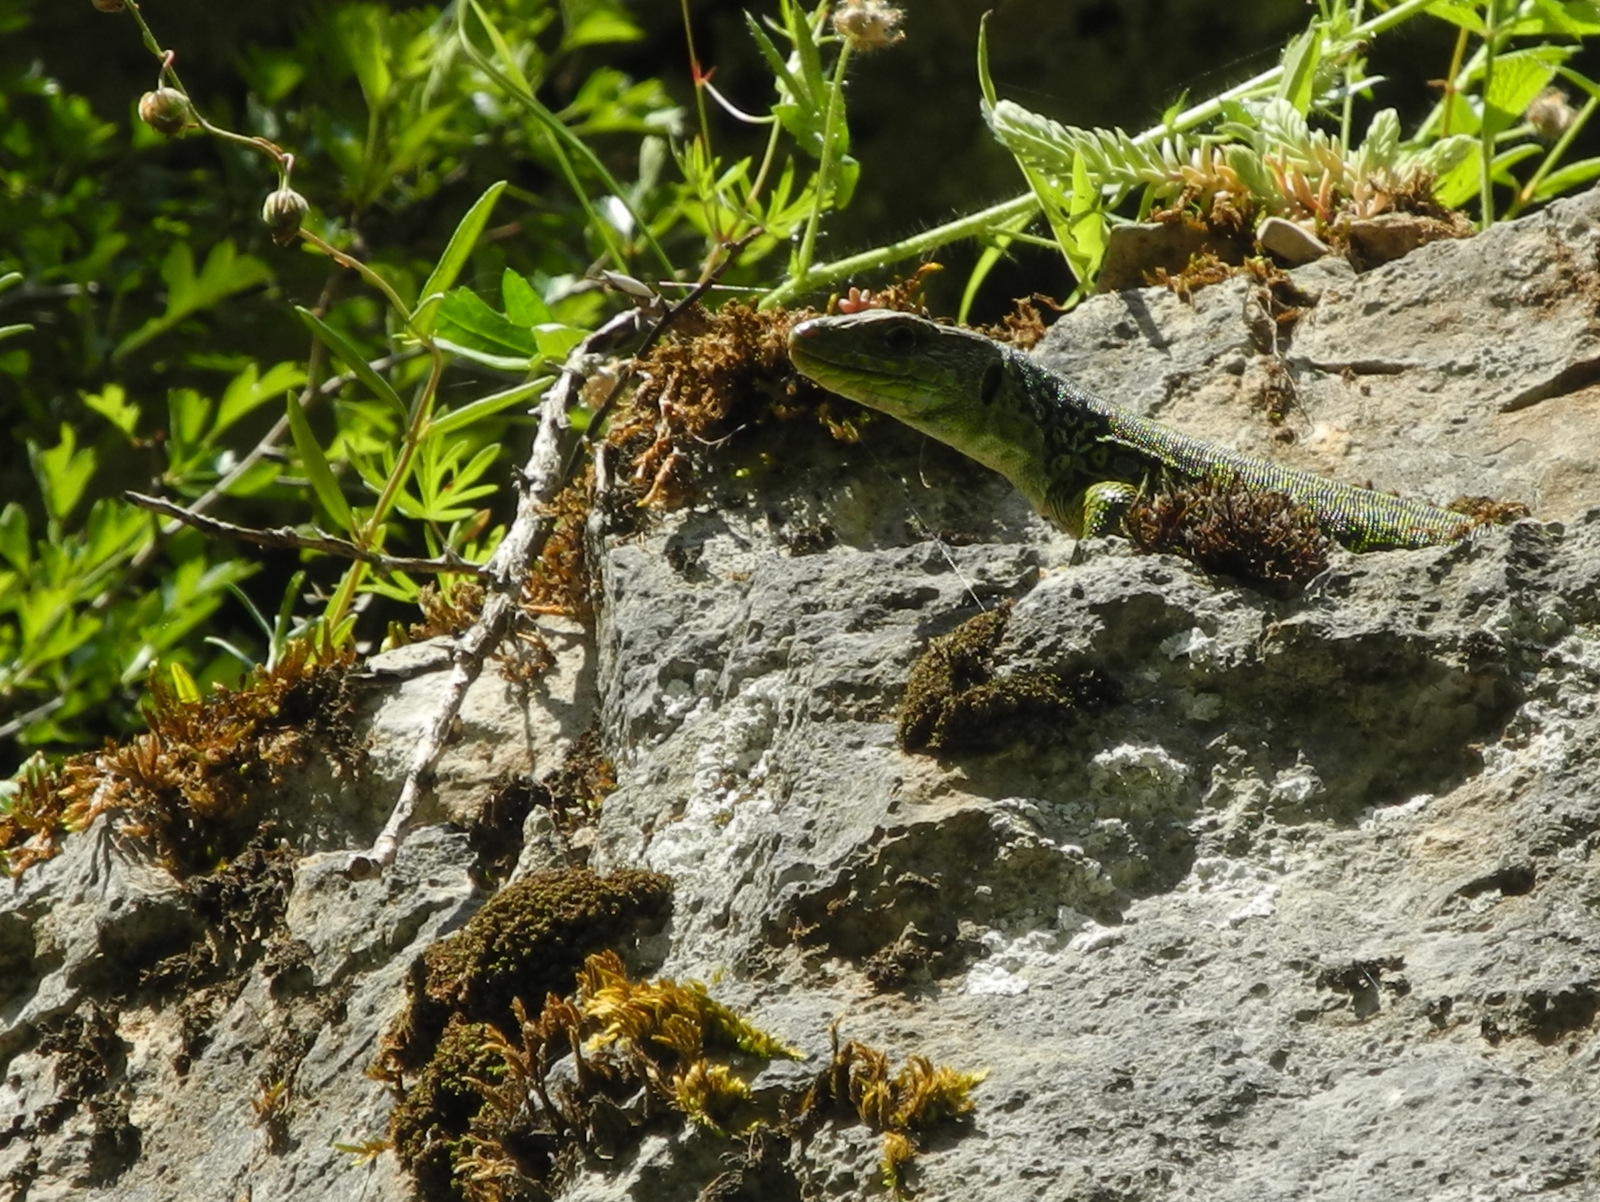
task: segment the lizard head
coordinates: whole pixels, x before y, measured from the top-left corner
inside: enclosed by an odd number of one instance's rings
[[[979,414],[1004,383],[1007,352],[1001,346],[973,332],[890,310],[870,310],[859,313],[811,319],[795,327],[787,340],[791,359],[797,370],[826,389],[893,416],[948,442],[954,430],[982,421]]]

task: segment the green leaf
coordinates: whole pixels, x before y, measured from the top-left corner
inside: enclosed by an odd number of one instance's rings
[[[570,351],[587,337],[587,331],[560,323],[548,322],[533,326],[532,332],[541,354],[550,359],[564,360]]]
[[[977,66],[983,105],[992,110],[998,101],[997,93],[990,73],[987,34],[987,25],[991,12],[985,12],[980,19],[980,27],[977,48]]]
[[[171,455],[175,462],[186,466],[191,456],[201,446],[203,434],[212,413],[212,402],[193,388],[173,388],[168,391],[168,430],[171,441]]]
[[[1600,6],[1580,0],[1532,0],[1532,14],[1516,21],[1512,30],[1517,34],[1558,35],[1578,39],[1600,33]]]
[[[629,19],[624,7],[613,0],[563,0],[562,9],[564,32],[561,43],[561,50],[564,54],[581,46],[633,42],[643,37],[642,31]]]
[[[467,426],[510,407],[529,397],[542,392],[554,379],[549,376],[541,376],[528,382],[474,401],[466,405],[433,418],[428,425],[426,437],[440,436]]]
[[[76,435],[70,424],[62,423],[61,428],[61,442],[52,450],[42,450],[30,439],[27,444],[28,453],[47,513],[53,521],[64,521],[77,506],[96,468],[97,458],[93,448],[77,448]]]
[[[354,532],[354,519],[348,503],[345,499],[297,398],[291,394],[287,399],[287,410],[292,436],[308,478],[314,491],[325,509],[339,527],[348,532]]]
[[[814,97],[806,94],[804,86],[790,71],[787,63],[755,17],[745,10],[746,25],[782,92],[798,100],[805,100],[814,111],[817,107]]]
[[[446,293],[454,284],[491,217],[495,204],[508,184],[502,180],[490,185],[471,207],[459,223],[437,264],[423,286],[419,305],[411,323],[412,331],[425,338],[434,331],[438,311]]]
[[[1536,202],[1544,201],[1584,185],[1600,176],[1600,158],[1589,158],[1571,163],[1549,174],[1538,186],[1532,199]]]
[[[462,15],[463,26],[465,11],[469,10],[475,15],[495,50],[497,67],[526,99],[533,98],[534,90],[522,70],[515,54],[499,29],[489,18],[477,0],[468,0]]]
[[[502,300],[508,320],[515,324],[531,328],[538,324],[555,320],[552,311],[532,285],[524,277],[507,267],[502,274]]]
[[[228,296],[271,280],[273,274],[263,261],[248,255],[239,255],[230,239],[212,246],[199,275],[195,273],[193,254],[187,242],[180,241],[174,244],[162,264],[161,273],[167,288],[167,309],[161,316],[151,319],[123,340],[112,353],[113,360],[119,360],[146,343],[171,329],[192,314],[216,304]]]
[[[141,413],[140,406],[126,399],[126,392],[120,384],[109,384],[101,394],[81,394],[86,407],[104,417],[129,440],[133,439]]]
[[[1510,170],[1519,163],[1542,154],[1543,148],[1535,144],[1524,143],[1510,147],[1494,156],[1491,162],[1491,176],[1498,183],[1516,186],[1518,182]]]
[[[1314,22],[1312,27],[1290,41],[1283,54],[1283,71],[1276,90],[1275,100],[1284,102],[1298,114],[1304,114],[1309,108],[1314,95],[1317,71],[1321,61],[1323,42],[1320,30]]]
[[[509,352],[522,355],[523,368],[531,366],[531,361],[540,351],[532,330],[511,320],[491,307],[471,289],[460,287],[449,292],[440,309],[438,319],[439,335],[457,345],[492,354],[504,356]]]
[[[231,380],[218,405],[216,419],[207,439],[215,438],[252,411],[280,395],[287,390],[301,387],[305,382],[304,372],[298,365],[286,362],[277,364],[268,370],[265,376],[260,376],[256,364],[252,361]]]
[[[377,5],[363,4],[349,4],[337,8],[333,23],[341,46],[356,76],[368,108],[375,111],[382,107],[393,86],[393,77],[387,61],[388,54],[384,36],[384,23],[389,14]]]
[[[28,523],[26,512],[17,502],[8,502],[0,511],[0,554],[20,573],[27,574],[31,564]]]
[[[1466,30],[1481,37],[1486,34],[1486,28],[1478,11],[1481,6],[1477,0],[1439,0],[1427,7],[1426,12],[1430,15]]]
[[[392,386],[368,362],[365,356],[340,332],[324,322],[309,310],[301,306],[295,306],[295,310],[302,320],[348,369],[376,396],[391,406],[404,422],[410,419],[407,407]]]
[[[1556,70],[1557,63],[1550,52],[1559,49],[1554,47],[1532,47],[1527,49],[1497,55],[1486,101],[1488,110],[1485,122],[1491,134],[1498,133],[1519,122],[1529,103],[1548,85]]]
[[[1477,140],[1458,135],[1452,135],[1453,149],[1460,149],[1460,158],[1456,163],[1439,174],[1434,184],[1433,194],[1436,201],[1447,208],[1457,208],[1478,195],[1479,187],[1479,166],[1481,159],[1481,147]]]
[[[1070,265],[1076,277],[1085,288],[1092,286],[1104,259],[1108,240],[1108,230],[1100,202],[1100,190],[1091,182],[1085,157],[1080,153],[1075,158],[1073,166],[1073,183],[1069,209],[1068,242],[1064,245]]]
[[[167,664],[167,674],[173,697],[180,702],[188,704],[198,704],[202,699],[201,692],[193,677],[181,663],[175,660]]]

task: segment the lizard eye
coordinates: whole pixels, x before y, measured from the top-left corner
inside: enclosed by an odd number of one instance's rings
[[[1003,366],[999,360],[995,360],[986,367],[980,381],[980,400],[986,406],[992,401],[998,392],[1003,381]]]
[[[910,325],[899,324],[889,327],[884,336],[884,343],[888,351],[895,354],[908,354],[914,349],[917,339],[915,330]]]

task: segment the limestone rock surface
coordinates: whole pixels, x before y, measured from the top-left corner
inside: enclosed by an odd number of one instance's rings
[[[1431,244],[1365,275],[1320,263],[1293,273],[1303,312],[1280,323],[1253,281],[1234,281],[1184,298],[1153,290],[1095,298],[1054,326],[1041,354],[1104,395],[1213,440],[1439,503],[1470,493],[1529,503],[1535,517],[1449,547],[1335,558],[1324,576],[1287,598],[1107,539],[1079,547],[1042,524],[997,476],[884,420],[852,447],[796,425],[733,440],[703,464],[703,497],[640,534],[596,534],[597,618],[592,631],[563,633],[561,670],[544,692],[487,680],[439,800],[382,878],[352,881],[343,866],[383,820],[378,794],[409,746],[406,719],[442,675],[407,669],[402,710],[375,708],[366,782],[317,777],[301,809],[281,798],[274,831],[203,884],[177,881],[109,820],[0,889],[0,1200],[403,1199],[413,1187],[382,1139],[394,1093],[366,1075],[423,948],[464,923],[494,891],[490,866],[648,868],[676,881],[667,929],[631,952],[643,971],[706,981],[717,998],[810,1054],[809,1064],[765,1069],[769,1093],[798,1087],[829,1058],[829,1027],[891,1053],[987,1073],[972,1117],[931,1134],[906,1176],[916,1197],[956,1200],[1585,1199],[1600,1188],[1600,460],[1600,329],[1595,321],[1600,192],[1467,240]],[[771,1152],[760,1177],[719,1178],[743,1144],[666,1122],[613,1156],[575,1163],[561,1196],[572,1200],[883,1197],[873,1133],[837,1122]],[[896,745],[895,714],[912,667],[932,639],[1009,600],[997,671],[1105,679],[1103,695],[1046,732],[1020,721],[974,752],[910,753]],[[583,828],[534,805],[508,859],[468,830],[506,771],[546,777],[587,729],[614,765],[616,788]]]

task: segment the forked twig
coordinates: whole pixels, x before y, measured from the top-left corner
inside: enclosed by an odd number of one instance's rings
[[[387,555],[319,530],[313,535],[306,535],[288,527],[266,529],[247,527],[210,517],[163,499],[127,490],[123,496],[133,504],[171,518],[211,536],[233,538],[258,545],[281,548],[312,550],[367,563],[383,570],[426,574],[459,573],[482,579],[487,579],[488,567],[474,563],[448,550],[440,558],[423,558]]]
[[[614,317],[575,347],[539,407],[540,422],[530,457],[520,476],[524,485],[513,524],[485,567],[486,594],[478,621],[456,643],[445,693],[416,746],[393,811],[369,850],[352,856],[347,872],[356,879],[378,874],[392,864],[423,789],[430,780],[468,690],[512,624],[529,568],[541,553],[555,524],[551,506],[582,458],[574,453],[563,462],[561,444],[569,410],[596,357],[643,334],[643,348],[652,345],[668,324],[688,308],[735,258],[748,239],[728,247],[729,253],[701,285],[652,324],[645,310],[634,309]],[[589,427],[596,430],[617,390],[613,390]]]

